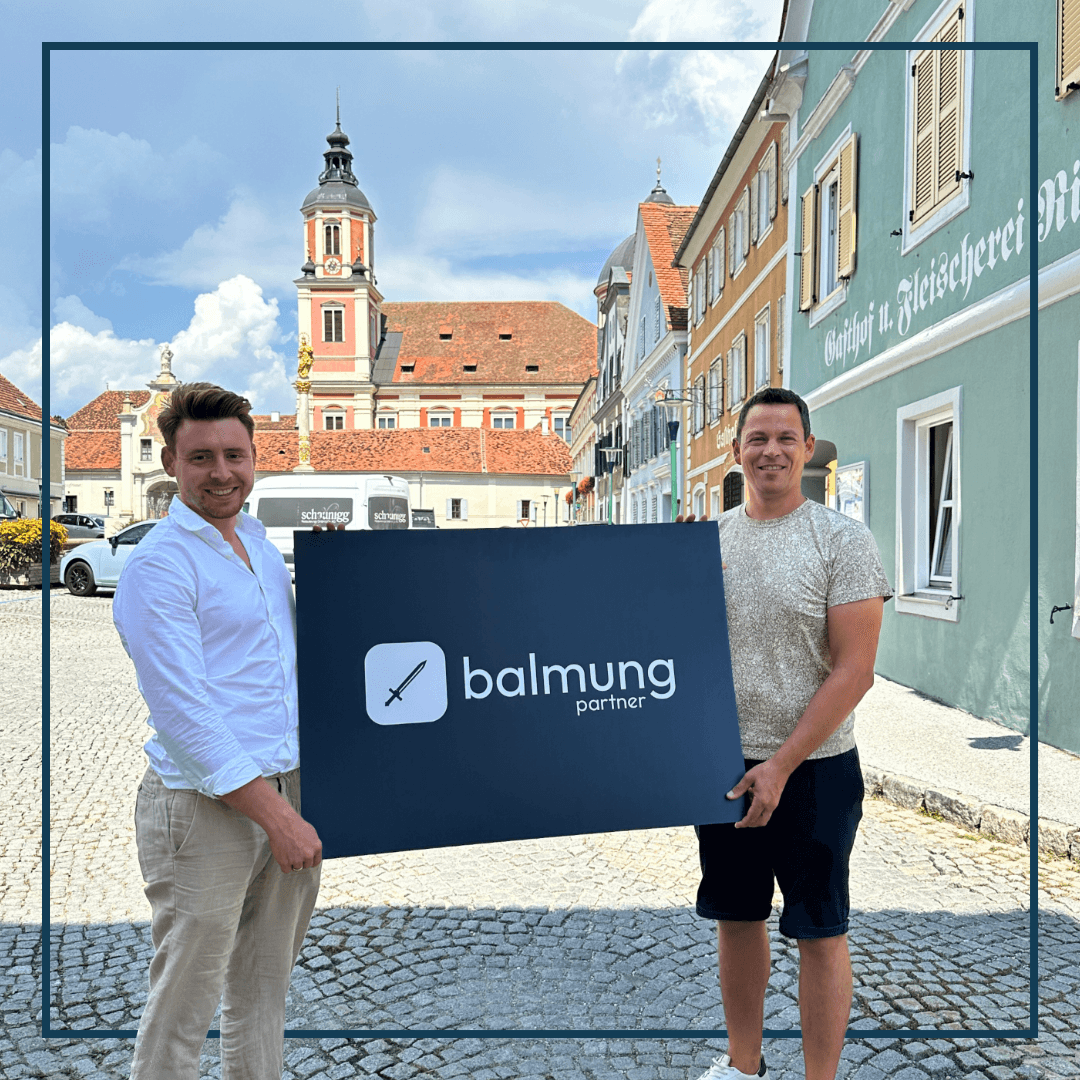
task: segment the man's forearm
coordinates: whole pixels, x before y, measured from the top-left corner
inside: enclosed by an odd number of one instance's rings
[[[868,671],[860,665],[840,665],[833,669],[812,698],[792,733],[772,758],[772,763],[788,776],[832,735],[873,685],[874,675],[872,668]]]
[[[219,800],[253,820],[266,832],[272,853],[283,872],[316,866],[321,862],[322,845],[314,828],[300,816],[284,798],[261,776],[229,793],[219,796]]]

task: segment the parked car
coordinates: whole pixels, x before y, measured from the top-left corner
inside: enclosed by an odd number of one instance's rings
[[[108,540],[99,540],[81,545],[63,557],[60,567],[60,578],[72,594],[79,596],[92,596],[98,588],[115,588],[126,559],[157,522],[152,520],[136,523],[116,533]]]
[[[78,513],[62,513],[54,516],[53,520],[65,526],[69,539],[104,539],[104,519],[95,516]]]

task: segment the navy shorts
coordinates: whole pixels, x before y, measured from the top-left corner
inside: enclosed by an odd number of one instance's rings
[[[770,915],[775,876],[785,901],[778,928],[785,937],[796,939],[835,937],[847,933],[849,913],[849,859],[862,811],[864,789],[858,753],[855,748],[840,755],[805,761],[792,772],[770,820],[763,827],[735,829],[734,824],[705,824],[697,827],[702,878],[697,897],[696,911],[701,917],[723,921],[763,921]],[[745,759],[747,770],[760,762]]]

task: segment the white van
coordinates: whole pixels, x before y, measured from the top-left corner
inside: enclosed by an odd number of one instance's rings
[[[406,480],[388,475],[301,475],[290,473],[257,480],[243,509],[263,523],[269,540],[280,550],[291,572],[293,568],[293,535],[296,530],[309,530],[314,525],[344,525],[346,529],[406,529],[410,527],[409,487]]]

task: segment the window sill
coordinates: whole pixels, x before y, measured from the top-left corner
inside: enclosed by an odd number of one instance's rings
[[[905,256],[936,232],[947,224],[968,208],[970,201],[970,191],[969,184],[965,183],[962,189],[947,202],[942,205],[918,225],[913,227],[907,221],[907,215],[905,211],[901,251],[901,257]]]
[[[759,233],[757,240],[755,242],[755,247],[760,247],[763,242],[772,232],[775,219],[770,220],[768,228]]]
[[[831,295],[810,310],[809,316],[809,328],[813,328],[845,302],[848,287],[847,282],[843,282]]]
[[[958,622],[959,606],[957,602],[948,603],[948,594],[943,592],[936,596],[924,591],[923,595],[911,594],[894,597],[895,610],[899,613],[918,615],[927,618],[945,621]]]

